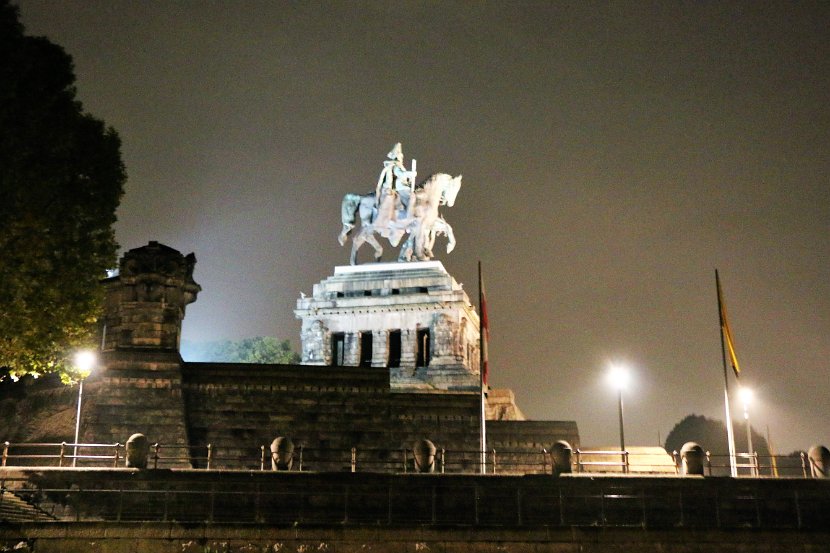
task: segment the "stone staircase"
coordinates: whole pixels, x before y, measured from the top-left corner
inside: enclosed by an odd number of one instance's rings
[[[5,489],[0,491],[0,523],[29,522],[48,520],[53,520],[56,518],[28,502],[10,490]]]

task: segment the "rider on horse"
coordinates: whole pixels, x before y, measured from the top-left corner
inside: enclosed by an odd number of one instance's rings
[[[399,195],[402,191],[406,197],[404,201],[408,203],[408,199],[409,193],[415,182],[416,174],[413,161],[413,171],[408,171],[403,164],[403,156],[401,143],[396,143],[392,150],[387,154],[388,161],[383,161],[384,167],[380,174],[376,188],[375,205],[380,208],[385,196],[392,191]],[[394,203],[400,203],[400,199]]]

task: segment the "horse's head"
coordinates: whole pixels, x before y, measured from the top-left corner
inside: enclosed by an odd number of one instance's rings
[[[445,175],[446,179],[442,193],[442,202],[451,207],[453,206],[457,195],[460,189],[462,176],[452,177],[449,175]]]

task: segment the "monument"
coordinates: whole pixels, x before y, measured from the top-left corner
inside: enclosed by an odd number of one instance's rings
[[[361,225],[353,240],[350,263],[356,265],[358,249],[367,242],[375,249],[375,259],[379,261],[384,251],[374,234],[387,238],[393,247],[397,246],[405,234],[409,235],[398,256],[398,261],[423,261],[433,258],[432,250],[437,236],[445,234],[448,238],[447,253],[451,252],[455,245],[453,229],[439,214],[439,207],[445,205],[452,207],[461,185],[461,175],[455,177],[442,173],[432,175],[418,185],[414,185],[416,175],[414,159],[410,171],[405,171],[401,144],[397,143],[387,156],[391,161],[386,161],[377,183],[376,190],[364,195],[346,194],[341,205],[342,230],[338,238],[340,244],[344,246],[359,217]]]
[[[449,473],[478,472],[482,465],[479,430],[482,417],[479,318],[466,292],[438,260],[431,259],[436,236],[446,233],[452,250],[452,231],[438,210],[455,202],[462,178],[438,173],[415,185],[416,171],[404,169],[401,145],[395,145],[373,192],[359,197],[350,215],[362,214],[357,235],[386,236],[402,245],[397,262],[342,265],[297,301],[295,315],[301,320],[302,364],[296,365],[185,362],[178,351],[185,307],[195,301],[201,289],[193,277],[196,258],[154,241],[125,253],[117,273],[102,281],[106,295],[100,365],[87,380],[80,425],[82,443],[114,444],[140,433],[152,447],[154,468],[266,468],[270,444],[291,444],[294,448],[276,447],[280,471],[342,471],[345,465],[384,472],[413,469],[412,446],[430,442],[440,451],[441,469]],[[561,439],[578,448],[579,433],[574,421],[526,421],[509,390],[489,390],[486,408],[488,451],[497,450],[499,471],[517,473],[540,470],[544,450]],[[21,420],[5,428],[3,438],[12,441],[60,441],[63,437],[44,435]],[[41,401],[32,420],[47,420],[59,405]],[[62,396],[67,412],[77,399],[70,393]],[[418,470],[437,466],[422,455]],[[340,235],[347,238],[355,227],[350,222]],[[488,456],[486,463],[493,470],[497,463]],[[386,210],[385,224],[377,216]]]
[[[298,299],[295,315],[302,320],[302,363],[317,365],[389,367],[391,388],[399,390],[477,390],[479,386],[479,319],[466,293],[439,261],[431,261],[436,235],[448,235],[448,254],[455,244],[452,228],[438,212],[441,205],[453,206],[461,184],[461,178],[442,173],[434,174],[415,186],[415,159],[410,170],[405,170],[401,143],[397,143],[388,155],[374,191],[364,195],[346,194],[341,209],[342,229],[338,240],[343,246],[360,218],[360,227],[354,237],[349,266],[336,267],[333,275],[314,286],[312,296]],[[379,261],[383,251],[375,235],[386,238],[395,247],[406,236],[396,263],[357,264],[357,251],[365,241],[372,245]]]
[[[196,258],[155,242],[125,253],[118,273],[102,281],[107,296],[101,345],[103,365],[88,380],[89,397],[82,413],[82,451],[95,447],[94,454],[82,456],[83,468],[64,468],[66,442],[57,445],[61,455],[37,455],[38,460],[58,458],[59,468],[9,466],[11,441],[43,441],[26,423],[57,418],[75,405],[71,389],[43,384],[10,384],[0,402],[0,440],[5,438],[0,495],[0,550],[31,551],[379,551],[540,551],[621,549],[719,551],[724,550],[801,552],[827,550],[830,452],[823,446],[812,447],[808,456],[814,479],[800,478],[727,479],[705,475],[703,448],[693,443],[683,448],[683,477],[571,474],[575,456],[579,471],[586,462],[574,421],[526,421],[515,406],[510,390],[489,391],[486,456],[480,451],[479,318],[463,289],[431,254],[436,234],[453,232],[436,210],[439,205],[452,205],[461,179],[438,174],[413,187],[416,171],[403,168],[401,145],[394,146],[373,196],[357,197],[363,226],[357,236],[371,243],[375,233],[398,243],[407,236],[397,262],[357,265],[354,246],[350,266],[340,266],[297,303],[296,316],[302,320],[303,365],[184,362],[178,352],[184,309],[202,290],[192,277]],[[125,461],[116,442],[126,438],[126,468],[111,468]],[[353,230],[344,207],[342,240]]]

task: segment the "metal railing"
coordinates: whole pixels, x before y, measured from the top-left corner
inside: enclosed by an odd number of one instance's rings
[[[291,452],[290,471],[362,472],[408,473],[420,471],[412,448],[384,449],[353,447],[349,449],[313,448],[300,445]],[[126,448],[125,444],[26,443],[3,442],[0,466],[116,467],[125,462]],[[438,448],[432,460],[432,472],[444,474],[548,474],[554,470],[554,460],[549,450],[488,450],[484,457],[478,450],[450,450]],[[233,469],[266,471],[272,468],[270,446],[260,445],[258,450],[241,450],[237,448],[223,448],[213,444],[194,446],[155,443],[150,446],[147,459],[147,468],[176,467],[202,470]],[[642,454],[629,451],[576,449],[573,453],[571,470],[578,473],[649,474],[680,474],[681,456],[676,451],[669,455]],[[742,453],[738,454],[738,477],[774,478],[779,477],[810,477],[814,472],[806,453],[801,452],[799,456],[766,456]],[[706,453],[704,474],[711,476],[730,475],[729,456]]]
[[[800,477],[805,478],[810,477],[817,471],[811,466],[812,462],[805,451],[800,451],[797,456],[788,455],[784,456],[761,455],[756,452],[752,453],[736,453],[736,467],[739,477],[774,478],[789,477]],[[705,455],[705,474],[709,476],[724,476],[731,474],[730,456],[713,454],[706,450]],[[680,467],[681,460],[678,452],[674,451],[672,455],[677,466]]]
[[[311,448],[300,445],[291,453],[291,470],[295,471],[376,472],[406,473],[419,471],[414,450],[410,448],[390,449],[364,448],[353,447],[349,449],[323,448]],[[46,466],[69,467],[117,466],[126,459],[126,446],[121,444],[27,443],[3,442],[1,466]],[[256,454],[234,448],[223,449],[213,444],[194,446],[155,443],[150,445],[147,460],[147,468],[179,466],[205,470],[224,469],[271,470],[272,453],[269,446],[260,445]],[[474,450],[447,450],[440,447],[432,459],[432,472],[444,473],[509,474],[546,473],[551,465],[549,453],[544,449],[537,452],[524,450],[488,451],[483,469],[481,452]]]
[[[592,470],[595,466],[600,468],[592,471],[597,472],[617,472],[616,468],[619,468],[621,472],[626,474],[630,472],[631,465],[630,452],[626,451],[614,451],[598,450],[594,451],[577,449],[574,453],[574,466],[577,472],[584,472]]]
[[[52,466],[65,467],[74,466],[78,460],[94,461],[99,465],[103,463],[116,467],[124,457],[124,446],[118,443],[112,444],[87,444],[63,442],[59,443],[29,443],[13,444],[4,441],[3,446],[0,466]],[[11,449],[13,445],[24,452],[14,454]],[[83,454],[77,453],[84,450],[94,450],[97,452]],[[15,465],[15,460],[32,462]]]

